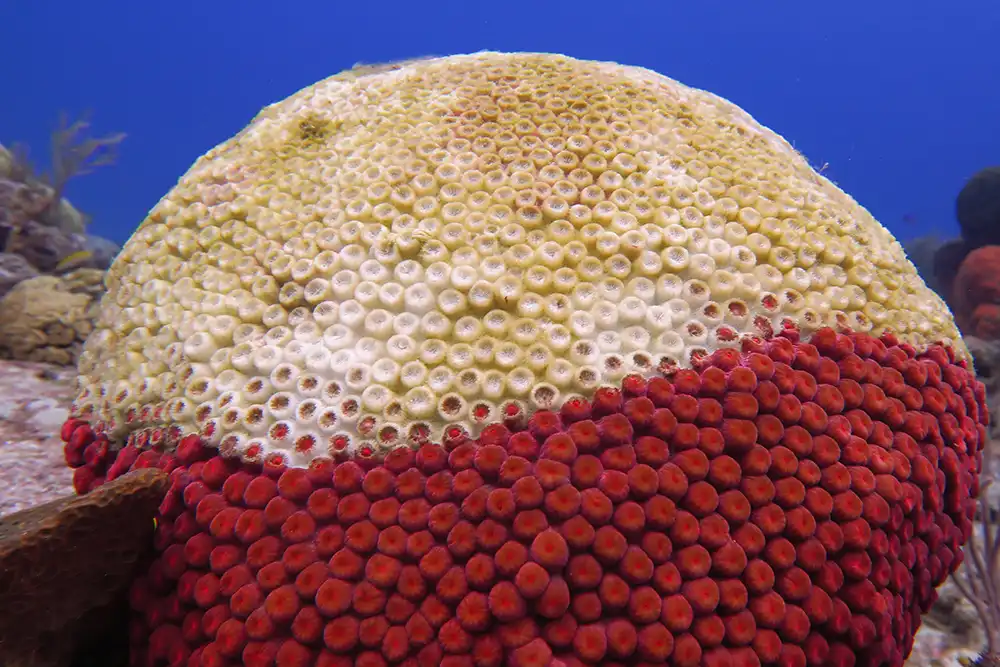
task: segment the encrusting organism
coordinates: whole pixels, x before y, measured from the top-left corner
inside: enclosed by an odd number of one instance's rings
[[[972,526],[988,414],[964,344],[945,304],[921,280],[890,233],[776,135],[726,100],[639,68],[540,54],[479,53],[338,74],[264,110],[246,130],[207,153],[154,208],[111,267],[97,325],[81,352],[79,390],[63,434],[76,489],[85,495],[130,470],[154,467],[170,472],[171,487],[157,514],[156,559],[131,590],[133,664],[159,667],[245,665],[561,667],[606,664],[817,667],[901,666],[937,587],[957,566]]]
[[[149,563],[156,511],[169,486],[166,472],[147,468],[123,475],[82,497],[66,497],[0,518],[0,587],[3,603],[0,607],[0,663],[6,667],[69,665],[85,648],[98,655],[112,653],[114,648],[128,642],[114,641],[115,620],[120,622],[121,608],[127,608],[130,581]],[[94,646],[107,637],[109,646]]]
[[[996,269],[996,263],[1000,257],[1000,246],[982,246],[968,254],[962,262],[954,279],[950,300],[955,313],[956,321],[967,335],[992,340],[1000,339],[1000,277]]]

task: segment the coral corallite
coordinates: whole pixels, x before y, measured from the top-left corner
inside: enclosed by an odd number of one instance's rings
[[[172,453],[132,456],[126,448],[116,456],[134,460],[130,467],[159,466],[171,471],[172,487],[161,507],[156,539],[159,558],[133,591],[137,665],[315,665],[464,662],[548,664],[547,659],[597,664],[610,652],[620,661],[689,664],[692,636],[702,650],[726,650],[731,660],[843,666],[901,664],[936,587],[955,566],[969,525],[986,416],[982,392],[966,368],[939,345],[922,354],[892,338],[821,331],[807,345],[782,336],[745,345],[733,368],[733,356],[719,352],[703,361],[690,394],[679,394],[671,379],[626,377],[623,390],[601,394],[614,407],[595,418],[593,404],[583,403],[556,412],[540,411],[511,428],[497,423],[474,439],[391,450],[382,461],[317,459],[305,471],[272,463],[248,464],[222,458],[192,439]],[[796,456],[781,444],[771,444],[772,461],[756,471],[779,486],[792,469],[816,467],[803,492],[754,500],[777,513],[747,512],[735,521],[707,508],[702,497],[733,485],[731,474],[679,486],[676,462],[688,451],[674,448],[681,421],[672,408],[684,396],[712,391],[706,379],[756,366],[754,396],[765,396],[787,370],[809,368],[817,353],[837,374],[864,369],[855,379],[865,391],[890,390],[866,410],[847,404],[843,411],[858,429],[831,421]],[[570,472],[533,500],[514,492],[509,512],[468,509],[477,490],[495,499],[558,464],[573,469],[579,461],[609,459],[625,458],[625,478],[641,480],[651,468],[659,481],[605,495],[600,477],[587,491],[600,493],[610,510],[594,513],[576,498]],[[664,531],[677,527],[677,510],[657,510],[655,527],[638,528],[658,504],[701,507],[693,541],[673,546]],[[827,448],[855,451],[851,469],[879,459],[877,481],[867,484],[841,478]],[[102,441],[79,420],[66,424],[67,454]],[[763,455],[726,441],[713,461],[759,459]],[[648,400],[655,418],[641,423],[620,417]],[[810,491],[835,500],[810,510],[804,500]],[[335,513],[326,508],[337,498],[341,509],[351,500],[364,511]],[[758,407],[750,422],[766,422],[776,408]],[[399,507],[424,506],[402,526]],[[464,474],[477,478],[473,490],[456,483]],[[790,382],[780,396],[793,397],[802,384]],[[429,481],[444,475],[452,481],[439,489]],[[780,427],[794,433],[795,420],[784,419]],[[840,511],[836,499],[855,498]],[[391,499],[394,513],[377,508]],[[489,447],[490,461],[475,455]],[[627,425],[628,443],[617,432]]]
[[[971,526],[988,412],[948,309],[921,282],[894,239],[858,205],[811,169],[784,141],[723,100],[644,70],[538,54],[478,54],[357,70],[329,79],[265,111],[247,131],[206,155],[150,215],[111,269],[100,320],[82,355],[79,396],[61,434],[80,494],[134,469],[161,467],[171,478],[155,532],[156,559],[131,589],[133,665],[148,667],[278,666],[535,667],[609,664],[822,667],[900,667],[936,588],[957,566]]]

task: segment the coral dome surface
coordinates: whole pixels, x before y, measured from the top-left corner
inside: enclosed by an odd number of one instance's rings
[[[77,413],[107,429],[115,439],[170,427],[252,460],[275,453],[299,467],[334,450],[379,452],[458,428],[474,435],[506,410],[554,408],[635,372],[648,378],[674,366],[686,367],[716,350],[793,326],[806,335],[824,326],[876,334],[891,329],[903,342],[956,344],[958,333],[945,305],[920,279],[898,243],[866,210],[815,171],[790,145],[730,102],[644,69],[543,54],[482,53],[357,69],[331,77],[265,109],[244,131],[205,154],[152,211],[112,266],[98,327],[83,351]]]
[[[924,284],[890,233],[783,141],[729,102],[643,69],[553,55],[482,53],[354,69],[326,80],[264,110],[244,131],[206,154],[155,207],[111,267],[98,325],[81,354],[79,394],[62,434],[76,489],[83,494],[131,470],[155,466],[169,472],[170,487],[156,515],[155,558],[130,591],[132,664],[144,667],[646,667],[901,667],[938,585],[959,565],[972,525],[989,413],[948,307]]]

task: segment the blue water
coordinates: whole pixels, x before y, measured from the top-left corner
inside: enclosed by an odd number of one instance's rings
[[[552,51],[643,66],[729,98],[794,143],[816,165],[829,164],[826,173],[867,207],[902,240],[932,232],[946,237],[957,233],[952,204],[965,179],[983,166],[1000,163],[1000,4],[992,0],[959,0],[949,3],[920,0],[756,1],[516,0],[447,2],[252,0],[175,0],[168,2],[37,0],[10,0],[0,4],[0,143],[28,142],[43,165],[49,132],[63,109],[75,114],[92,109],[95,133],[128,132],[119,164],[72,182],[67,195],[94,218],[92,232],[122,241],[198,156],[241,129],[261,107],[353,64],[490,49]]]

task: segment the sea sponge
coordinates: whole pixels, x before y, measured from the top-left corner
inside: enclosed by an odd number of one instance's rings
[[[11,359],[47,362],[62,365],[75,364],[86,339],[91,332],[98,313],[98,302],[103,290],[103,272],[95,269],[80,269],[61,277],[41,276],[22,281],[0,300],[0,356]]]
[[[273,454],[298,467],[338,451],[383,450],[443,436],[446,426],[474,436],[510,406],[553,409],[625,376],[681,367],[750,335],[767,336],[794,324],[806,335],[826,325],[877,335],[889,328],[908,343],[962,345],[946,306],[921,280],[896,241],[863,208],[820,175],[786,142],[730,103],[647,70],[551,55],[482,53],[397,64],[334,76],[264,110],[245,131],[204,155],[151,212],[110,269],[98,327],[82,353],[77,412],[118,439],[171,426],[249,461]]]
[[[340,74],[264,111],[247,130],[203,157],[151,214],[111,267],[99,325],[81,357],[80,391],[63,434],[76,488],[83,494],[137,466],[171,469],[171,489],[159,510],[157,559],[133,589],[133,660],[150,665],[510,664],[593,664],[603,659],[664,664],[901,665],[936,586],[958,565],[972,515],[988,415],[967,354],[945,304],[923,284],[889,233],[778,138],[728,102],[644,70],[541,54],[476,54]]]
[[[68,665],[88,648],[98,655],[109,647],[98,645],[104,638],[114,645],[117,628],[107,621],[120,619],[119,608],[126,599],[132,578],[146,567],[153,548],[154,516],[168,488],[167,473],[156,468],[130,472],[85,496],[63,498],[0,519],[0,588],[3,592],[3,603],[0,607],[0,665]]]
[[[955,278],[951,298],[957,322],[964,333],[986,339],[995,339],[1000,332],[997,312],[1000,307],[1000,271],[997,267],[1000,260],[1000,245],[988,245],[979,248],[968,254],[962,262]]]

